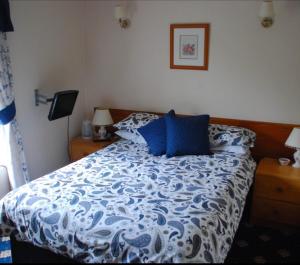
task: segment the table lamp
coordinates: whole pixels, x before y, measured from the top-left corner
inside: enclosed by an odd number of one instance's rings
[[[289,147],[293,148],[297,150],[294,154],[295,164],[294,162],[293,167],[298,168],[300,168],[300,128],[293,128],[293,129],[288,138],[286,141],[285,145]]]
[[[113,122],[112,118],[108,109],[96,109],[94,113],[94,115],[92,123],[95,126],[100,126],[98,133],[99,137],[99,140],[107,140],[108,138],[107,132],[105,126],[113,124]]]

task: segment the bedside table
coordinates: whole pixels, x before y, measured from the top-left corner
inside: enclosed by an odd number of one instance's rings
[[[120,138],[112,138],[111,140],[99,141],[95,142],[91,139],[84,139],[80,137],[75,137],[77,138],[73,138],[70,142],[70,157],[72,162],[73,162],[82,158],[92,153],[104,148],[113,143],[117,141]]]
[[[259,163],[256,173],[255,181],[251,217],[251,222],[254,224],[271,225],[282,224],[300,226],[300,169],[293,168],[292,166],[281,166],[276,159],[264,158]]]

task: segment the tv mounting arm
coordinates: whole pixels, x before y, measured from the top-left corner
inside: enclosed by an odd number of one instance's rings
[[[48,102],[52,102],[53,100],[53,98],[48,98],[47,96],[40,94],[40,93],[39,89],[35,89],[34,91],[35,95],[35,105],[38,106],[40,105],[38,104],[47,104]]]

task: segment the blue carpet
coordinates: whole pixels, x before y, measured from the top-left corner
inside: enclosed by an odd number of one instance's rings
[[[0,263],[12,263],[11,248],[10,239],[7,237],[0,237]]]
[[[279,229],[258,226],[254,226],[246,222],[242,222],[237,232],[231,249],[226,260],[227,263],[300,263],[300,229],[293,229],[287,226],[283,228]]]

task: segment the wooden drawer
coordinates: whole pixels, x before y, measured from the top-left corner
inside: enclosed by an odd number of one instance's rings
[[[96,148],[92,146],[83,146],[85,147],[79,146],[73,146],[72,149],[71,156],[71,160],[73,161],[78,160],[86,156],[94,152],[101,148]]]
[[[112,139],[103,141],[99,141],[95,142],[92,140],[87,140],[80,138],[82,137],[78,137],[73,139],[72,139],[70,143],[70,151],[71,161],[75,161],[80,159],[84,157],[101,149],[106,147],[119,139],[119,138],[116,137]]]
[[[261,197],[256,197],[253,202],[254,202],[252,212],[252,223],[267,224],[270,222],[288,224],[293,225],[300,226],[300,205],[273,200],[269,200]]]
[[[295,179],[273,176],[267,176],[260,175],[256,177],[255,186],[255,196],[258,196],[270,199],[274,199],[280,201],[290,202],[296,204],[300,204],[300,179]]]

